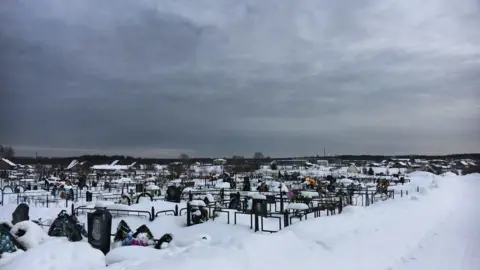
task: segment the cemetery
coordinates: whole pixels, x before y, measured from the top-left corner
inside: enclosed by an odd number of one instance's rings
[[[408,172],[390,167],[388,174],[371,172],[351,166],[337,169],[322,166],[273,168],[266,166],[249,173],[227,171],[223,165],[195,167],[176,176],[170,175],[163,170],[131,169],[124,165],[104,165],[90,169],[90,173],[52,170],[38,172],[19,169],[3,173],[0,190],[0,267],[15,265],[18,270],[29,255],[39,259],[43,256],[55,257],[58,253],[85,269],[126,269],[129,261],[139,263],[160,260],[165,263],[171,260],[172,265],[190,262],[182,257],[222,253],[224,249],[237,254],[241,250],[256,250],[251,256],[256,257],[275,249],[277,253],[293,243],[299,243],[298,250],[320,249],[328,251],[333,240],[348,235],[353,239],[359,234],[375,238],[390,239],[393,235],[375,235],[379,224],[388,224],[400,232],[413,229],[409,226],[399,227],[413,213],[423,214],[431,210],[417,207],[418,201],[425,201],[435,195],[440,183],[453,183],[457,176],[453,174],[434,175],[428,172]],[[94,259],[78,262],[74,250],[80,249]],[[351,244],[341,248],[347,250],[360,243],[343,240]],[[441,200],[448,196],[448,192],[442,194]],[[49,254],[50,250],[57,250],[55,254]],[[93,268],[87,265],[91,262],[95,264]],[[235,259],[224,253],[225,258]],[[207,167],[210,173],[202,173]],[[73,250],[69,256],[67,250]]]
[[[28,181],[25,186],[19,182],[15,185],[6,185],[0,188],[2,205],[12,207],[17,205],[12,214],[11,221],[2,221],[2,236],[6,238],[3,252],[29,249],[16,240],[25,234],[24,229],[16,229],[15,225],[30,222],[40,228],[51,237],[64,237],[72,242],[86,241],[93,247],[107,254],[113,249],[124,246],[141,246],[164,250],[176,237],[169,231],[150,230],[158,224],[168,224],[180,228],[212,223],[241,227],[256,233],[276,233],[299,222],[342,214],[343,209],[350,206],[367,207],[377,202],[405,196],[413,190],[406,175],[401,177],[402,181],[388,181],[384,179],[371,179],[365,178],[353,180],[345,177],[338,179],[330,175],[323,178],[314,177],[292,178],[277,182],[270,177],[261,178],[252,176],[245,176],[241,178],[224,175],[224,179],[206,180],[174,180],[163,186],[161,182],[143,181],[94,181],[90,186],[69,181]],[[42,208],[58,214],[30,218],[29,208]],[[420,191],[418,186],[415,191]]]

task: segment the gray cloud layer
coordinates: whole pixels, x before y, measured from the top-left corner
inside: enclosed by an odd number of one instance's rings
[[[197,156],[252,155],[255,150],[272,156],[314,154],[326,147],[329,153],[370,153],[375,154],[480,152],[480,2],[473,0],[386,1],[308,0],[297,1],[279,0],[198,0],[194,1],[118,0],[85,0],[65,1],[3,0],[0,6],[0,120],[2,124],[0,143],[16,145],[19,154],[65,155],[106,152],[160,157],[175,156],[182,152]]]

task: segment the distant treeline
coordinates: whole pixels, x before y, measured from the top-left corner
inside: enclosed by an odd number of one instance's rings
[[[156,164],[169,164],[173,162],[186,162],[190,163],[194,162],[207,163],[212,163],[214,159],[212,158],[171,158],[165,159],[147,158],[143,158],[128,156],[123,156],[115,155],[111,156],[105,155],[82,155],[84,156],[72,157],[12,157],[11,159],[14,163],[23,164],[50,164],[63,166],[67,166],[74,159],[81,161],[86,161],[92,164],[109,164],[115,160],[119,160],[119,164],[128,165],[134,162],[147,165]],[[436,159],[467,159],[480,160],[480,153],[472,153],[470,154],[461,154],[439,155],[412,155],[396,156],[374,155],[343,155],[323,157],[321,156],[297,157],[271,158],[269,157],[257,159],[240,157],[239,156],[226,158],[228,164],[251,163],[249,162],[257,161],[266,162],[278,160],[285,160],[302,159],[314,162],[319,159],[325,159],[331,162],[339,160],[346,160],[350,161],[365,160],[380,162],[380,161],[392,158],[425,159],[429,160]]]

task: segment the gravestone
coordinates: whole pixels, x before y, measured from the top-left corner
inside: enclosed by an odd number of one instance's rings
[[[136,184],[135,187],[135,192],[139,193],[143,193],[144,191],[144,185],[140,183],[138,184]]]
[[[14,225],[20,222],[24,221],[29,220],[29,207],[27,204],[23,203],[22,203],[20,204],[19,204],[12,214],[12,224]]]
[[[92,247],[101,250],[105,254],[109,253],[111,240],[112,216],[107,209],[97,208],[95,212],[91,213],[87,213],[88,235],[88,241]]]
[[[69,194],[68,199],[73,201],[74,199],[75,201],[75,193],[73,189],[69,189],[68,192]]]
[[[243,188],[242,190],[245,191],[251,191],[251,186],[249,177],[244,177]]]
[[[228,209],[236,209],[241,208],[239,207],[240,203],[237,199],[238,198],[234,197],[230,200],[229,206],[228,204]]]
[[[78,180],[78,187],[81,191],[86,185],[86,178],[84,177],[80,177]]]
[[[88,191],[86,193],[86,200],[87,202],[91,202],[93,200],[93,196],[92,192]]]
[[[170,202],[175,202],[179,203],[181,199],[181,194],[182,192],[180,188],[173,186],[169,186],[166,193],[166,200]]]
[[[255,215],[262,216],[264,217],[267,216],[267,201],[263,199],[253,199],[252,202],[252,210]]]
[[[259,231],[260,228],[259,223],[260,217],[266,217],[267,215],[267,207],[266,200],[262,199],[253,199],[252,202],[252,211],[254,215],[254,226],[255,232]]]

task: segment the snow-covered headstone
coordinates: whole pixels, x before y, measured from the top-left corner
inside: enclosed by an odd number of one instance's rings
[[[12,214],[12,224],[14,225],[20,222],[24,221],[29,220],[29,207],[27,204],[23,203],[22,203],[20,204],[19,204]]]

